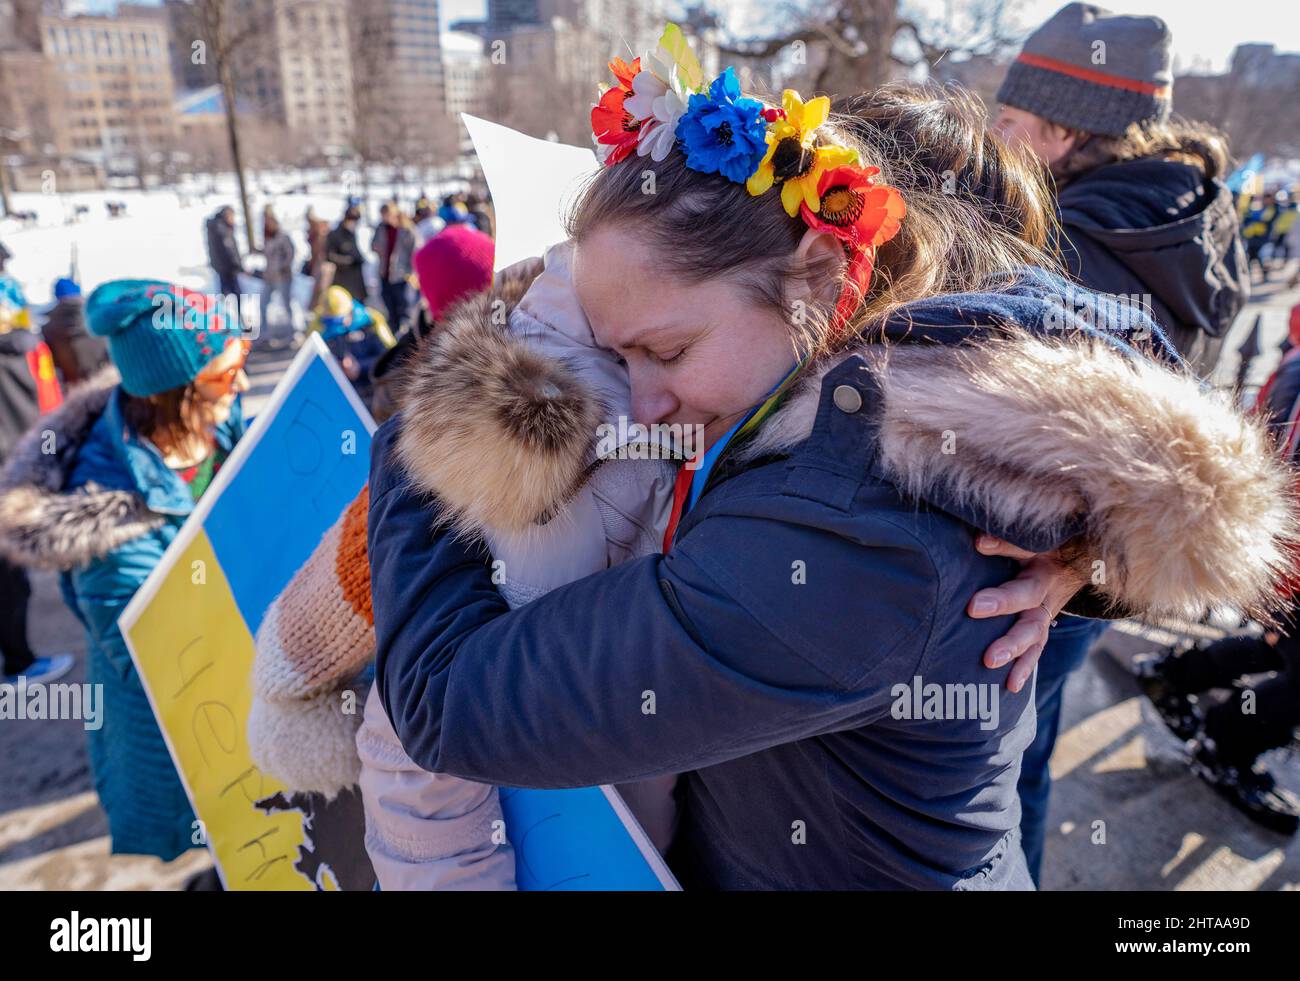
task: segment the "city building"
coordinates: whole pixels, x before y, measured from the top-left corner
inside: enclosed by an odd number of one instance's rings
[[[450,31],[441,36],[445,107],[448,114],[458,118],[461,112],[476,114],[481,112],[482,95],[485,71],[485,63],[482,39],[468,32]]]
[[[177,132],[173,107],[173,93],[166,19],[153,13],[125,7],[114,17],[83,15],[70,17],[42,14],[39,19],[40,50],[47,63],[46,107],[52,139],[59,153],[102,165],[109,174],[142,174],[175,149]]]
[[[368,161],[425,162],[437,155],[437,147],[446,142],[442,118],[445,101],[438,0],[352,0],[350,17],[353,34],[351,48],[357,114],[356,148]]]
[[[350,8],[346,0],[309,0],[288,4],[272,0],[243,0],[233,7],[230,33],[242,40],[230,53],[241,113],[246,104],[251,115],[263,115],[286,128],[297,155],[343,155],[352,144],[355,121],[349,24]]]

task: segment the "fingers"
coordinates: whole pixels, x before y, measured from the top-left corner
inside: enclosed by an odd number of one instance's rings
[[[968,614],[973,618],[986,618],[1024,612],[1038,607],[1044,602],[1052,579],[1049,571],[1030,566],[1023,571],[1020,576],[1000,586],[980,590],[972,598],[968,606]]]
[[[1035,558],[1039,554],[1022,549],[994,536],[983,533],[976,536],[975,547],[980,553],[985,555],[1009,557],[1021,561],[1027,561]]]
[[[1049,621],[1046,612],[1040,606],[1021,615],[1006,634],[991,644],[984,654],[984,665],[992,669],[999,668],[1016,658],[1007,680],[1008,688],[1014,692],[1019,692],[1032,675],[1048,636]]]
[[[1043,639],[1025,651],[1015,663],[1008,677],[1007,684],[1009,690],[1018,693],[1031,678],[1045,646],[1046,640],[1046,630]]]
[[[1030,650],[1036,643],[1045,642],[1047,634],[1047,625],[1046,614],[1040,609],[1024,614],[1018,618],[1007,633],[990,644],[984,655],[984,664],[990,668],[1001,667]]]

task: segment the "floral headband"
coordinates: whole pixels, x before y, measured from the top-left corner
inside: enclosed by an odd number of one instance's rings
[[[849,259],[846,284],[835,309],[834,330],[841,331],[866,294],[871,279],[877,247],[897,235],[907,206],[894,187],[873,180],[880,169],[860,166],[857,150],[832,142],[830,133],[821,129],[829,117],[830,101],[825,95],[805,103],[795,90],[785,89],[779,110],[742,96],[734,69],[729,67],[705,87],[701,65],[676,24],[669,23],[655,52],[627,63],[618,57],[608,64],[618,83],[605,89],[591,112],[593,134],[603,165],[612,167],[634,153],[662,162],[674,148],[686,154],[686,167],[701,173],[717,173],[733,183],[744,183],[752,196],[761,196],[779,183],[781,203],[789,217],[801,217],[809,227],[836,236]]]

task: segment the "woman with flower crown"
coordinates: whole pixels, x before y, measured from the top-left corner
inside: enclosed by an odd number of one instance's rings
[[[450,331],[413,366],[403,410],[375,434],[366,533],[377,659],[372,708],[396,734],[408,759],[443,780],[530,787],[577,787],[680,776],[675,794],[681,813],[668,859],[684,885],[714,888],[1031,888],[1017,836],[1018,757],[1034,732],[1027,659],[1062,608],[1157,613],[1264,605],[1282,574],[1294,519],[1276,502],[1287,479],[1254,423],[1159,359],[1168,353],[1157,328],[1138,312],[1108,308],[1049,270],[1043,188],[1013,154],[976,136],[970,144],[995,160],[952,154],[953,193],[925,174],[907,165],[906,130],[858,141],[829,118],[829,102],[786,91],[778,108],[744,96],[731,69],[707,82],[679,32],[670,26],[655,57],[611,64],[616,79],[591,114],[605,166],[573,213],[570,245],[538,281],[624,372],[634,421],[700,427],[705,451],[675,473],[660,552],[626,560],[510,609],[498,567],[479,539],[559,535],[606,468],[591,452],[606,405],[605,370],[589,371],[490,324],[486,303],[476,324]],[[464,867],[493,851],[462,839]],[[1005,614],[1033,608],[1012,626]]]

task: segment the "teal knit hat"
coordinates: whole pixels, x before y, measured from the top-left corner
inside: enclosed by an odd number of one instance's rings
[[[238,320],[222,297],[213,297],[162,281],[150,280],[116,280],[98,286],[86,300],[85,313],[90,331],[107,339],[111,357],[121,376],[122,389],[133,396],[144,397],[189,384],[209,362],[221,354],[229,338],[242,336]]]

